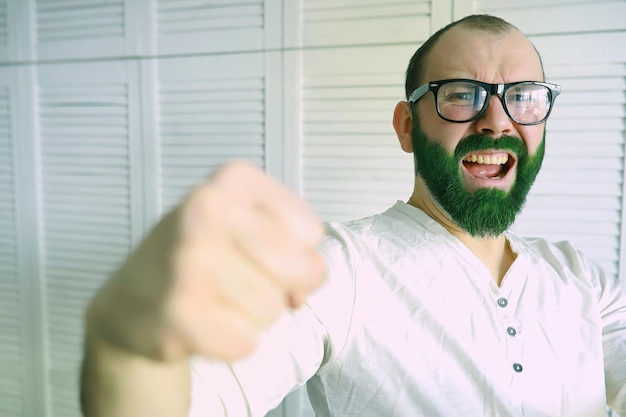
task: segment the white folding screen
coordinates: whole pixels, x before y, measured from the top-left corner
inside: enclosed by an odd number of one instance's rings
[[[548,79],[564,86],[549,125],[546,162],[517,227],[523,233],[573,241],[615,275],[623,268],[624,111],[626,98],[626,1],[610,1],[512,1],[417,0],[405,1],[369,0],[111,0],[0,0],[0,416],[77,417],[77,371],[82,339],[81,312],[90,295],[157,218],[220,163],[233,158],[244,159],[262,167],[301,193],[327,221],[371,215],[410,195],[414,162],[400,150],[390,122],[394,104],[403,98],[404,70],[413,51],[435,30],[467,13],[484,12],[500,15],[530,34],[544,58]],[[302,390],[289,397],[271,417],[314,416]]]
[[[118,0],[104,2],[91,0],[51,1],[0,0],[0,416],[78,417],[78,372],[82,346],[82,316],[87,300],[159,216],[219,164],[230,159],[245,159],[281,177],[283,170],[282,131],[282,10],[280,0],[246,2]],[[266,116],[268,105],[276,115]]]

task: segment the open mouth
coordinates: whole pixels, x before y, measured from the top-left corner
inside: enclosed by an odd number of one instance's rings
[[[461,161],[465,169],[471,176],[479,179],[494,180],[503,178],[514,164],[514,156],[505,152],[499,152],[495,153],[475,153],[469,154]]]

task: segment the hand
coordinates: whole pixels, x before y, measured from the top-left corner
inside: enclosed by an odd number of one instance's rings
[[[232,163],[222,167],[203,185],[199,187],[177,208],[161,221],[93,300],[87,312],[88,333],[111,344],[152,359],[176,360],[195,354],[227,360],[241,358],[251,353],[257,345],[261,332],[281,317],[287,309],[300,307],[308,294],[321,284],[325,276],[325,263],[316,248],[323,235],[323,227],[311,210],[304,202],[259,170],[244,163]]]

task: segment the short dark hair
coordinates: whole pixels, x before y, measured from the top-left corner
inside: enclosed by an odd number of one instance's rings
[[[441,36],[446,32],[456,26],[461,25],[470,29],[497,34],[503,34],[508,33],[513,30],[518,30],[515,26],[506,21],[501,18],[489,15],[470,15],[449,24],[436,32],[423,44],[418,48],[411,59],[406,73],[405,92],[407,100],[411,94],[423,81],[425,62],[427,56]]]

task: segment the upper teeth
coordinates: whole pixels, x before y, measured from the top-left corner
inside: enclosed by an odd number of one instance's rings
[[[505,165],[508,161],[508,155],[494,156],[489,156],[477,155],[473,154],[467,156],[464,161],[477,163],[482,164]]]

